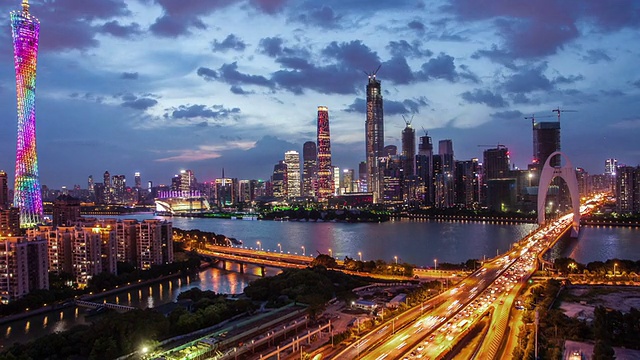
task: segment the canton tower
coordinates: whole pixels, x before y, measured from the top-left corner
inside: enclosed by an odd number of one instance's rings
[[[329,196],[333,193],[334,189],[333,178],[333,169],[331,163],[330,132],[329,125],[329,119],[328,108],[324,106],[318,106],[317,123],[317,149],[318,153],[317,157],[318,167],[317,173],[318,183],[318,190],[317,197],[319,202],[327,201]]]
[[[43,215],[43,209],[41,189],[38,174],[38,170],[36,146],[35,90],[36,69],[40,23],[38,19],[30,14],[28,0],[22,0],[22,11],[14,11],[10,13],[13,40],[16,77],[17,101],[17,141],[14,194],[14,206],[20,209],[20,223],[22,228],[30,228],[40,223]]]

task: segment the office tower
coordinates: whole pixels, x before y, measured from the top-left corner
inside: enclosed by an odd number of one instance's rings
[[[420,137],[420,142],[418,146],[418,155],[416,155],[416,172],[418,185],[417,186],[418,196],[424,205],[432,205],[434,200],[433,169],[433,146],[431,137],[426,132],[425,135]]]
[[[94,180],[92,176],[93,175],[89,175],[88,180],[88,190],[93,193],[94,189],[94,184],[95,186]]]
[[[343,189],[342,193],[345,194],[349,193],[356,192],[355,185],[354,187],[355,181],[355,174],[354,169],[344,169],[343,171],[342,182],[341,188]]]
[[[454,206],[455,202],[455,191],[454,187],[455,181],[455,167],[452,140],[448,139],[439,141],[439,153],[442,163],[442,175],[440,179],[442,187],[442,191],[443,198],[440,199],[442,206],[446,208]]]
[[[383,148],[383,157],[386,158],[392,156],[396,156],[398,151],[397,150],[397,146],[395,145],[388,145]]]
[[[578,183],[579,194],[583,197],[584,197],[588,196],[591,192],[591,178],[588,173],[583,168],[577,167],[576,170],[576,176]]]
[[[358,168],[358,173],[359,185],[357,191],[360,192],[368,192],[367,181],[367,173],[368,169],[367,167],[367,163],[363,161],[359,163]]]
[[[336,196],[340,194],[340,190],[339,188],[341,183],[341,179],[340,168],[334,165],[333,170],[333,180],[334,188],[333,195]]]
[[[433,195],[433,206],[437,208],[442,208],[446,207],[445,204],[445,193],[446,195],[444,177],[442,156],[438,154],[434,154],[432,157],[432,173]]]
[[[8,192],[8,186],[7,175],[5,171],[4,170],[0,170],[0,210],[6,209],[9,207]]]
[[[376,79],[377,70],[368,75],[368,83],[366,87],[366,114],[365,131],[367,174],[367,181],[368,191],[373,193],[373,202],[377,203],[382,201],[382,194],[383,190],[382,185],[382,173],[379,168],[379,159],[383,157],[384,139],[383,99],[381,89],[381,82]]]
[[[136,238],[138,262],[138,268],[145,270],[150,269],[152,265],[157,265],[162,264],[163,260],[162,245],[162,224],[160,220],[156,219],[147,219],[137,224]]]
[[[312,141],[306,141],[303,146],[303,196],[308,196],[312,197],[316,196],[317,168],[317,152],[316,143]]]
[[[399,204],[403,202],[403,196],[402,185],[404,178],[401,158],[395,154],[382,159],[379,163],[383,171],[383,202],[386,204]]]
[[[456,180],[455,184],[456,192],[456,205],[469,209],[473,209],[477,207],[479,203],[479,191],[480,187],[478,183],[478,159],[474,158],[473,159],[464,161],[456,161]]]
[[[605,176],[606,185],[605,189],[613,192],[611,193],[615,193],[616,185],[616,177],[618,165],[617,159],[612,158],[605,160],[605,170],[604,174]]]
[[[317,177],[318,179],[318,188],[317,193],[318,201],[322,202],[327,201],[328,197],[332,195],[334,191],[333,176],[333,169],[331,163],[330,130],[328,108],[324,106],[318,106],[317,117],[317,143],[318,153],[317,157],[318,165]]]
[[[61,195],[55,200],[53,205],[52,220],[52,227],[63,226],[70,226],[74,224],[81,217],[80,213],[81,207],[80,200],[75,198],[68,195]]]
[[[104,171],[106,172],[103,175],[103,184],[105,188],[110,188],[111,186],[111,177],[109,172],[108,171]]]
[[[495,148],[485,150],[483,154],[484,158],[483,165],[484,175],[483,179],[485,182],[487,191],[486,196],[486,204],[489,209],[496,211],[507,211],[512,210],[516,202],[516,180],[510,169],[510,161],[508,149],[504,145],[499,145]]]
[[[135,172],[134,174],[134,178],[135,188],[137,189],[141,189],[141,176],[140,172]]]
[[[189,193],[190,191],[194,190],[196,184],[196,180],[194,174],[191,170],[181,170],[179,180],[179,190],[185,193]]]
[[[253,185],[250,180],[240,180],[239,183],[239,202],[244,203],[250,203],[253,199]]]
[[[552,153],[561,149],[560,126],[560,122],[537,122],[533,121],[533,164],[539,164],[540,169],[545,163],[547,159]],[[560,157],[558,156],[550,162],[550,165],[556,167],[560,166]]]
[[[287,196],[290,198],[300,197],[301,195],[300,163],[300,157],[298,152],[292,150],[285,152],[284,160],[286,165],[287,173]]]
[[[43,211],[42,196],[38,173],[38,168],[36,142],[35,89],[36,70],[40,21],[30,14],[28,2],[23,0],[22,5],[22,11],[14,11],[10,13],[13,41],[16,78],[17,100],[17,143],[14,194],[14,206],[20,209],[21,227],[30,228],[41,222]]]
[[[125,196],[126,180],[125,175],[114,175],[112,179],[113,197],[114,202],[118,204],[125,204]]]
[[[287,195],[287,189],[286,185],[287,175],[287,168],[286,164],[284,160],[280,160],[278,164],[275,165],[271,179],[273,197],[280,198],[285,198]]]
[[[402,132],[402,150],[401,154],[403,158],[404,166],[403,164],[405,178],[406,177],[414,175],[415,163],[416,146],[415,141],[415,130],[411,126],[411,122],[406,122],[406,126]]]

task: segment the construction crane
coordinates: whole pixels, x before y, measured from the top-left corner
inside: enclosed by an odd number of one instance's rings
[[[535,114],[533,114],[529,117],[524,117],[524,119],[531,119],[532,123],[532,126],[536,125],[535,124],[535,118],[548,118],[555,117],[552,115],[540,116],[536,117]]]
[[[577,112],[576,110],[572,110],[560,109],[560,107],[557,108],[552,110],[552,112],[556,112],[557,114],[557,118],[559,123],[560,121],[560,117],[561,113],[566,112]]]
[[[413,114],[409,120],[406,120],[408,119],[404,116],[406,115],[402,115],[402,117],[404,121],[406,126],[409,127],[410,127],[414,117],[414,116]]]

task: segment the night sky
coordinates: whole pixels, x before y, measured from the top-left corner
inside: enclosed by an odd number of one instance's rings
[[[382,83],[385,114],[385,145],[400,145],[403,117],[412,118],[417,137],[428,131],[435,145],[442,139],[452,139],[456,160],[482,158],[483,145],[506,145],[516,166],[525,169],[532,156],[531,122],[523,117],[535,114],[540,121],[555,121],[554,108],[577,110],[562,114],[562,149],[576,165],[593,174],[604,172],[604,159],[612,157],[627,165],[640,165],[640,1],[478,0],[421,1],[411,0],[246,0],[31,0],[31,13],[41,20],[36,99],[38,153],[41,183],[52,188],[77,184],[86,189],[89,174],[99,183],[105,170],[126,176],[132,186],[134,171],[142,172],[142,180],[166,185],[182,169],[192,169],[199,181],[209,181],[222,175],[243,179],[267,179],[286,150],[302,151],[303,142],[316,139],[316,113],[318,104],[329,108],[333,165],[355,169],[364,158],[365,89],[368,73],[382,65],[377,76]],[[12,187],[16,137],[15,77],[9,11],[20,9],[20,0],[7,0],[0,5],[4,21],[0,37],[0,168],[8,171]]]

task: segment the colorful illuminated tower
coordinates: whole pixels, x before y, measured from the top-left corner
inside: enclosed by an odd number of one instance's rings
[[[43,213],[42,195],[38,174],[38,169],[36,145],[35,90],[36,69],[39,34],[39,20],[30,14],[28,0],[22,0],[22,11],[14,11],[10,13],[13,40],[17,95],[17,142],[14,199],[14,205],[20,209],[20,220],[22,229],[33,227],[41,221]]]
[[[318,157],[317,155],[318,167],[317,175],[318,181],[318,194],[317,192],[318,201],[327,201],[328,197],[332,195],[334,190],[333,177],[333,169],[331,163],[330,131],[329,126],[329,119],[328,108],[324,106],[318,106],[317,125],[317,141]]]

